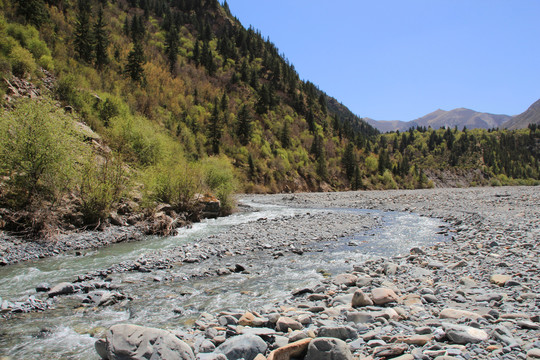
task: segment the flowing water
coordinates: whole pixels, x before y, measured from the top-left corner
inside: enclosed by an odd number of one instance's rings
[[[344,209],[332,209],[373,216],[379,220],[379,226],[354,236],[320,243],[301,256],[287,253],[280,257],[261,260],[261,254],[256,252],[234,257],[233,263],[250,264],[249,273],[235,273],[226,276],[200,277],[189,277],[185,275],[203,273],[208,264],[188,264],[150,273],[129,273],[111,274],[112,284],[119,284],[123,292],[133,298],[125,303],[103,308],[81,307],[81,299],[76,296],[64,297],[55,305],[55,309],[39,313],[21,314],[7,320],[0,320],[0,360],[4,355],[11,359],[99,359],[93,348],[95,334],[117,323],[127,322],[147,326],[175,329],[191,324],[203,312],[213,313],[225,310],[259,309],[287,298],[292,289],[314,285],[322,279],[324,274],[337,274],[351,269],[353,263],[373,257],[391,256],[407,252],[412,246],[420,246],[443,240],[443,236],[438,234],[441,221],[407,213]],[[206,220],[182,231],[178,236],[163,238],[153,237],[141,242],[118,244],[98,250],[89,251],[80,256],[68,254],[46,259],[0,268],[0,297],[12,301],[35,295],[35,286],[43,281],[53,284],[63,281],[73,281],[75,276],[94,270],[100,270],[129,259],[138,259],[141,255],[160,249],[165,249],[221,232],[234,226],[264,218],[270,219],[323,210],[317,209],[300,209],[271,205],[248,204],[258,211],[244,212],[224,218]]]

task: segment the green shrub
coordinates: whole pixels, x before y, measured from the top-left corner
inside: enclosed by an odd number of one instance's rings
[[[10,195],[8,201],[12,207],[23,207],[46,198],[52,200],[58,195],[71,187],[76,174],[77,166],[84,153],[85,148],[73,126],[73,120],[67,116],[50,101],[35,101],[28,99],[18,101],[13,111],[4,111],[0,118],[0,172],[7,177],[7,185]]]
[[[130,116],[119,116],[111,119],[110,135],[112,139],[112,142],[119,152],[131,155],[132,160],[144,165],[151,165],[156,164],[163,155],[163,148],[162,144],[167,141],[160,135],[157,129],[146,119],[141,117],[128,115]]]
[[[24,77],[27,75],[33,74],[36,70],[37,66],[33,58],[31,53],[27,50],[19,46],[15,46],[12,50],[10,54],[10,59],[12,71],[15,76],[20,77]]]
[[[50,71],[54,71],[54,63],[53,58],[49,55],[44,55],[40,57],[38,61],[39,66],[43,67],[45,69]]]
[[[77,102],[76,85],[76,80],[74,76],[70,74],[64,75],[59,78],[56,84],[55,92],[60,100],[65,102],[69,104],[74,104]]]
[[[179,160],[166,162],[148,168],[145,172],[144,180],[146,192],[145,193],[145,201],[148,206],[152,206],[158,203],[166,203],[171,205],[178,211],[189,211],[193,209],[195,194],[201,192],[201,173],[199,168],[193,164],[189,164],[182,159]]]
[[[234,208],[235,204],[234,200],[232,196],[238,187],[238,181],[236,176],[235,176],[233,167],[230,162],[226,157],[210,157],[202,160],[202,166],[204,177],[204,182],[212,193],[220,200],[223,213],[229,212]]]
[[[21,24],[15,23],[11,23],[7,25],[7,34],[18,41],[23,47],[28,48],[31,42],[35,39],[39,40],[39,32],[32,26],[26,26]]]
[[[82,170],[80,186],[81,211],[87,224],[94,224],[107,217],[113,206],[121,200],[125,191],[128,187],[128,180],[122,163],[115,156],[108,156],[104,158],[89,159],[85,164]]]

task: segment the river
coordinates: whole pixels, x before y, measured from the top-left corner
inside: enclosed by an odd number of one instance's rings
[[[73,281],[77,275],[106,268],[126,260],[132,260],[157,250],[165,250],[182,244],[195,242],[231,229],[242,229],[242,225],[262,219],[293,218],[297,215],[321,212],[345,212],[359,217],[367,215],[376,219],[378,225],[344,238],[323,239],[301,255],[287,252],[270,260],[262,261],[259,251],[248,251],[229,260],[232,264],[250,264],[249,271],[222,276],[193,276],[193,274],[203,274],[208,267],[207,262],[220,261],[216,259],[146,273],[132,272],[111,274],[108,280],[119,287],[130,299],[110,307],[82,307],[80,295],[61,297],[55,304],[55,308],[41,313],[17,314],[8,319],[0,319],[0,359],[70,359],[99,359],[93,348],[95,335],[114,324],[126,322],[142,325],[171,329],[189,328],[202,312],[214,313],[226,310],[259,309],[287,298],[293,289],[314,285],[325,277],[352,269],[352,263],[373,257],[390,256],[406,253],[411,247],[427,245],[445,239],[439,233],[442,221],[408,213],[350,209],[307,209],[245,202],[250,209],[224,218],[205,220],[181,231],[177,236],[164,238],[152,237],[140,242],[118,244],[97,250],[86,251],[79,255],[69,254],[0,268],[0,298],[12,301],[23,300],[36,295],[35,286],[43,282],[54,284],[64,281]]]

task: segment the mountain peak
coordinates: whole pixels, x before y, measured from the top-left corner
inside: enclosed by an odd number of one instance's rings
[[[461,130],[463,127],[472,128],[482,128],[487,129],[499,127],[505,122],[512,118],[507,115],[499,115],[479,112],[466,108],[462,107],[447,111],[440,108],[428,114],[414,120],[406,122],[402,121],[380,121],[370,120],[370,124],[381,131],[393,131],[398,130],[403,131],[413,127],[430,127],[434,129],[438,129],[444,127],[457,127]],[[540,101],[539,106],[540,109]]]
[[[503,124],[501,125],[505,128],[512,130],[523,128],[525,128],[530,124],[540,124],[540,99],[535,102],[524,112],[520,114],[515,116]]]

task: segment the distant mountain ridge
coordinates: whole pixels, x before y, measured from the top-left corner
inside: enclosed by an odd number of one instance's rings
[[[457,127],[461,130],[464,127],[471,128],[480,128],[487,129],[500,127],[506,122],[510,121],[512,117],[508,115],[503,115],[478,112],[470,109],[462,108],[459,108],[448,111],[439,109],[420,118],[410,121],[401,121],[397,120],[391,121],[379,121],[367,118],[363,119],[382,132],[397,131],[405,131],[412,127],[430,127],[434,129],[438,129],[444,127]]]
[[[512,130],[528,127],[529,124],[535,124],[540,125],[540,99],[534,103],[524,112],[520,114],[513,117],[502,125],[502,127]]]

